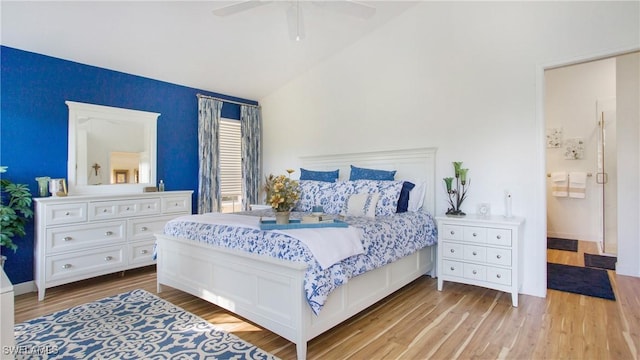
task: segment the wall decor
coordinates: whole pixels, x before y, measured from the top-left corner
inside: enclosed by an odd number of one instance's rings
[[[563,135],[563,129],[561,128],[550,128],[546,129],[546,138],[547,148],[557,148],[561,147],[562,143]]]
[[[570,160],[576,160],[584,158],[584,140],[581,138],[572,138],[570,139],[566,139],[565,144],[565,159]]]

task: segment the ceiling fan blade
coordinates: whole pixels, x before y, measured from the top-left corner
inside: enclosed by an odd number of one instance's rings
[[[305,38],[305,34],[304,19],[302,10],[298,1],[287,8],[287,19],[289,32],[289,36],[291,40],[300,41]]]
[[[226,6],[213,10],[214,15],[223,17],[233,15],[237,13],[268,4],[273,1],[248,0],[250,1],[244,1],[239,3]]]
[[[333,11],[356,17],[363,19],[368,19],[374,16],[376,12],[376,8],[359,2],[346,0],[344,1],[313,1],[312,3],[317,6]]]

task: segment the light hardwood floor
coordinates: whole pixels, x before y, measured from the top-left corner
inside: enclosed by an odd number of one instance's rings
[[[617,359],[640,359],[640,278],[621,276],[609,271],[617,301],[613,301],[549,290],[545,299],[520,294],[518,309],[511,306],[510,295],[497,291],[446,282],[442,292],[436,291],[436,279],[422,277],[351,319],[310,341],[308,351],[308,359]],[[44,301],[38,302],[36,293],[16,296],[15,311],[16,323],[100,298],[139,288],[156,293],[155,268],[149,268],[127,271],[122,277],[115,274],[49,289]],[[159,296],[203,318],[283,359],[295,359],[295,349],[293,344],[204,301],[176,290],[163,291]],[[583,252],[597,253],[593,243],[580,242],[578,253],[548,250],[548,261],[583,266]]]

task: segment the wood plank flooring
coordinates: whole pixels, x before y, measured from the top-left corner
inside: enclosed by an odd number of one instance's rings
[[[309,341],[308,359],[577,359],[640,359],[640,278],[621,276],[609,271],[617,301],[612,301],[550,290],[545,299],[520,294],[519,308],[512,308],[509,294],[483,288],[446,282],[442,292],[436,291],[436,279],[422,277],[342,324]],[[36,293],[16,296],[15,321],[20,322],[90,301],[139,288],[156,293],[155,267],[141,269],[128,271],[122,276],[115,274],[49,289],[43,302],[38,302]],[[295,346],[288,341],[202,300],[176,290],[166,290],[159,296],[203,318],[283,359],[295,359]],[[578,253],[548,249],[548,261],[583,266],[583,252],[597,253],[595,244],[580,241]]]

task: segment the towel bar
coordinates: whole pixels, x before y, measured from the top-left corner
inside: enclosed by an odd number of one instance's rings
[[[593,175],[593,174],[589,172],[589,173],[586,174],[587,177],[592,177]],[[551,173],[547,173],[547,177],[551,177]]]

